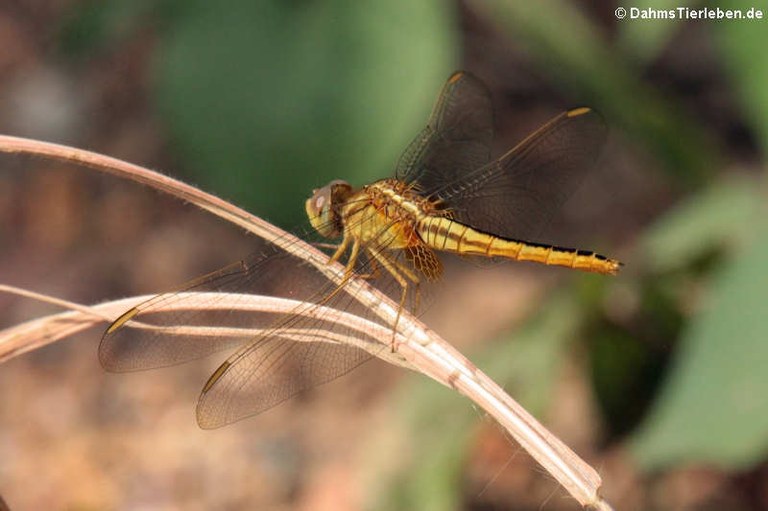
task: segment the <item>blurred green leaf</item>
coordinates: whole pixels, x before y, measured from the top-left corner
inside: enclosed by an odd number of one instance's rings
[[[680,183],[689,187],[701,185],[717,166],[719,158],[716,144],[695,124],[689,121],[675,105],[667,101],[654,90],[644,86],[638,76],[641,71],[633,68],[629,60],[611,50],[599,27],[590,22],[574,3],[561,0],[539,0],[535,9],[530,8],[530,3],[522,0],[479,0],[473,3],[481,11],[487,11],[491,19],[513,36],[541,63],[541,69],[550,74],[561,88],[578,94],[583,102],[601,110],[612,124],[621,124],[635,137],[645,143],[665,165],[669,174]]]
[[[684,462],[706,462],[733,469],[744,469],[762,459],[768,451],[768,408],[765,397],[768,390],[768,300],[764,297],[768,278],[768,226],[763,222],[751,224],[758,227],[753,243],[745,251],[725,265],[712,283],[707,307],[691,321],[677,354],[677,363],[652,412],[631,443],[631,448],[639,463],[647,470]]]
[[[624,1],[620,2],[627,12],[627,17],[619,21],[619,44],[625,53],[639,59],[644,63],[648,63],[657,57],[671,39],[675,31],[679,28],[680,20],[676,10],[679,7],[691,6],[694,2],[678,0],[645,0],[641,4],[635,1]],[[631,19],[631,8],[666,12],[675,11],[675,18],[663,19]]]
[[[651,270],[657,272],[665,272],[685,267],[710,252],[746,237],[754,227],[750,221],[754,218],[759,205],[763,200],[753,180],[732,178],[715,182],[706,189],[690,197],[660,218],[645,234],[641,243],[644,264]]]
[[[704,190],[689,197],[663,216],[645,232],[640,243],[640,252],[649,269],[656,272],[664,272],[686,267],[698,259],[719,248],[727,248],[728,244],[743,239],[754,227],[750,221],[754,218],[759,206],[764,200],[754,180],[745,178],[731,178],[717,181]]]
[[[723,64],[731,76],[734,87],[741,93],[736,96],[740,103],[744,116],[751,122],[763,151],[764,156],[768,156],[768,61],[765,57],[766,39],[766,27],[768,12],[765,2],[753,2],[749,0],[728,0],[717,5],[724,9],[739,9],[744,13],[762,8],[763,20],[737,20],[714,23],[712,27],[719,39]]]
[[[478,420],[478,412],[471,407],[466,399],[419,376],[403,387],[400,399],[401,427],[407,430],[399,437],[411,439],[411,446],[400,446],[394,451],[412,453],[407,465],[401,466],[382,483],[383,476],[375,477],[377,494],[371,498],[379,510],[402,509],[441,510],[458,509],[459,503],[460,477],[472,431],[471,425]],[[495,343],[473,359],[482,370],[502,385],[524,406],[534,414],[541,414],[547,407],[560,364],[580,322],[580,308],[572,295],[556,295],[546,303],[541,313],[523,328]],[[380,471],[389,465],[378,459],[372,466]]]
[[[158,102],[168,118],[181,154],[205,186],[283,224],[303,222],[303,202],[313,189],[336,177],[359,183],[391,174],[400,152],[426,121],[433,100],[452,68],[457,51],[453,8],[440,0],[413,2],[407,0],[346,2],[339,0],[322,2],[238,1],[221,4],[195,1],[171,21],[157,60]]]

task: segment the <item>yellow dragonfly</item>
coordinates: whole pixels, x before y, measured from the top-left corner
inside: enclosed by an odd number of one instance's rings
[[[113,371],[130,371],[178,364],[236,346],[237,351],[215,371],[203,387],[197,409],[198,424],[205,428],[218,427],[261,412],[306,389],[331,380],[370,359],[372,353],[334,341],[333,332],[347,328],[318,313],[327,307],[366,317],[370,315],[348,294],[346,282],[355,275],[383,282],[387,276],[399,291],[398,318],[410,295],[417,295],[421,280],[435,281],[442,273],[439,251],[475,257],[529,261],[602,274],[616,274],[622,263],[593,252],[537,243],[530,241],[576,188],[587,169],[594,163],[607,133],[601,116],[589,108],[575,108],[557,116],[496,160],[489,159],[493,132],[493,117],[489,93],[481,81],[467,72],[455,72],[446,82],[427,125],[401,156],[394,178],[380,180],[357,189],[338,179],[315,191],[304,205],[312,227],[325,238],[342,238],[329,260],[336,261],[347,255],[343,283],[338,286],[294,257],[279,250],[268,250],[190,283],[182,291],[160,295],[123,314],[107,329],[98,351],[103,367]],[[185,310],[183,304],[203,296],[219,296],[255,293],[292,298],[300,303],[289,314],[240,311],[202,312],[198,304]],[[195,335],[181,334],[167,326],[196,328]],[[220,329],[205,330],[206,325],[226,325],[228,336],[219,336]]]

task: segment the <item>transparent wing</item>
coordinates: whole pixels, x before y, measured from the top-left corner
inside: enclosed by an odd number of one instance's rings
[[[248,321],[233,318],[217,308],[219,299],[210,294],[206,299],[204,291],[238,293],[250,287],[249,282],[257,279],[259,273],[267,274],[268,268],[279,260],[266,258],[254,265],[241,261],[190,282],[180,290],[159,295],[128,311],[109,328],[102,338],[99,348],[99,358],[103,368],[113,372],[126,372],[170,366],[205,357],[219,351],[233,348],[248,340],[249,334],[226,337],[200,331],[192,336],[187,329],[203,328],[217,324],[217,320],[223,320],[222,326],[245,329],[249,327],[256,328],[265,318],[252,318]]]
[[[100,362],[108,371],[123,372],[169,366],[204,357],[216,352],[233,348],[253,339],[252,330],[266,329],[276,321],[279,313],[274,314],[244,310],[237,307],[238,295],[242,304],[249,300],[249,295],[264,295],[299,300],[312,300],[315,294],[323,291],[330,284],[310,267],[284,252],[268,249],[217,271],[194,280],[175,291],[158,295],[124,314],[125,325],[117,329],[114,324],[103,336],[99,349]],[[221,308],[220,301],[226,299],[232,302],[229,308]],[[218,326],[220,330],[206,329]]]
[[[160,295],[127,312],[103,336],[99,350],[100,362],[109,371],[131,371],[179,364],[223,350],[239,348],[214,374],[205,385],[198,404],[198,423],[205,428],[218,427],[268,409],[304,390],[329,381],[353,369],[376,354],[372,349],[388,350],[381,342],[381,329],[374,335],[354,324],[341,322],[334,314],[342,310],[350,317],[377,319],[344,288],[334,293],[337,287],[313,267],[281,250],[267,249],[254,256],[196,280],[177,291]],[[267,296],[285,304],[274,310],[253,309],[254,295]],[[346,343],[351,340],[366,346],[367,351]]]
[[[479,79],[466,72],[460,71],[455,73],[447,80],[435,105],[427,126],[422,131],[411,143],[401,157],[397,166],[396,177],[405,182],[418,184],[419,189],[428,192],[441,186],[447,182],[453,182],[463,177],[470,172],[488,163],[490,156],[490,147],[493,137],[493,112],[489,94],[484,84]]]
[[[332,380],[356,367],[371,358],[371,354],[353,346],[342,344],[342,340],[335,338],[333,329],[321,330],[313,326],[305,330],[300,324],[295,330],[282,328],[244,347],[223,364],[211,377],[201,393],[197,408],[197,419],[200,426],[207,429],[222,426],[251,415],[260,413],[305,390]]]
[[[596,111],[586,108],[578,108],[560,114],[495,161],[467,173],[459,179],[449,178],[427,191],[434,197],[441,199],[459,221],[482,231],[509,238],[534,241],[540,230],[577,188],[589,168],[593,165],[606,138],[607,130],[602,118]]]

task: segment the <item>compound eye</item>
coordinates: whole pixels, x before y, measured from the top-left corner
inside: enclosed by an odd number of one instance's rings
[[[306,201],[305,209],[311,224],[316,231],[325,237],[333,238],[339,235],[336,225],[331,202],[332,184],[314,191],[313,196]]]

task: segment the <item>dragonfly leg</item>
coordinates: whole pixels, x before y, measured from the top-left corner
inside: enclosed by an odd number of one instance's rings
[[[356,240],[353,243],[349,258],[345,267],[343,278],[336,288],[319,302],[321,305],[326,303],[339,293],[354,274],[354,267],[359,256],[360,252],[360,242]],[[337,257],[337,254],[342,254],[346,249],[344,245],[348,245],[350,237],[345,237],[336,253],[332,257],[329,261],[329,264],[334,261],[333,257]]]
[[[407,298],[409,285],[409,279],[415,286],[418,291],[419,277],[408,268],[399,264],[379,250],[369,250],[369,252],[392,276],[400,285],[402,289],[401,296],[395,320],[393,326],[393,333],[391,347],[392,352],[396,352],[396,346],[395,342],[398,323]]]
[[[412,288],[414,297],[413,300],[413,308],[410,310],[414,313],[417,312],[420,306],[420,288],[421,280],[418,275],[410,268],[406,265],[399,262],[392,258],[388,258],[398,271],[414,284]]]
[[[357,240],[355,240],[352,245],[349,258],[348,258],[344,273],[344,277],[341,285],[345,285],[354,272],[354,268],[360,253],[360,249],[361,243]]]
[[[339,260],[344,253],[347,249],[352,238],[351,236],[345,234],[341,242],[336,249],[334,253],[330,258],[328,262],[329,265]]]

